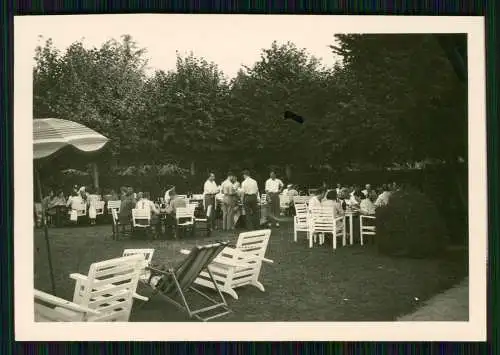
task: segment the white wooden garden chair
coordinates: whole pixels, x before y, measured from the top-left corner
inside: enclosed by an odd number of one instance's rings
[[[176,231],[177,231],[182,228],[185,229],[191,229],[192,234],[194,234],[194,228],[195,220],[194,215],[195,209],[193,206],[187,205],[187,207],[180,207],[176,208]]]
[[[100,314],[89,316],[88,321],[93,321],[108,322],[113,321],[128,322],[133,304],[133,297],[136,292],[137,287],[140,276],[146,266],[146,262],[143,255],[137,254],[94,263],[90,267],[88,275],[84,275],[77,273],[70,274],[70,278],[76,280],[73,302],[81,306],[96,310]]]
[[[103,215],[104,215],[105,202],[103,201],[97,201],[95,202],[96,216]]]
[[[345,216],[334,217],[334,210],[330,207],[316,207],[311,209],[310,208],[309,225],[308,235],[309,241],[309,247],[312,249],[314,237],[316,233],[321,235],[324,237],[325,234],[332,234],[332,246],[334,250],[337,248],[337,238],[341,236],[343,246],[347,245],[346,244]]]
[[[239,299],[235,289],[242,286],[249,285],[253,285],[263,292],[265,291],[263,284],[259,281],[259,277],[262,265],[262,262],[273,263],[273,260],[265,258],[265,254],[269,241],[271,233],[269,229],[240,233],[235,247],[227,247],[210,263],[209,268],[213,275],[220,291],[230,295],[235,299]],[[205,270],[196,278],[195,283],[206,287],[215,288],[209,274]],[[188,250],[184,249],[180,251],[184,254],[189,254]]]
[[[309,238],[309,214],[307,206],[305,203],[295,203],[294,229],[294,242],[297,242],[298,238],[298,232],[306,232]]]
[[[279,196],[280,204],[280,209],[282,213],[286,213],[286,212],[290,206],[291,200],[290,196],[284,194],[280,194]]]
[[[305,204],[307,205],[309,201],[310,197],[308,196],[294,196],[293,199],[294,204],[296,207],[296,204]]]
[[[108,213],[111,214],[112,212],[112,210],[116,210],[118,214],[120,212],[121,202],[120,200],[115,200],[113,201],[108,201],[107,204]]]
[[[34,292],[34,310],[35,322],[84,322],[90,319],[88,318],[94,316],[99,316],[101,313],[88,307],[83,306],[35,289]]]
[[[150,209],[146,208],[142,209],[132,209],[132,226],[134,231],[143,229],[141,230],[149,231],[151,227],[151,213]]]
[[[375,223],[376,217],[373,215],[359,215],[360,229],[360,244],[363,245],[364,243],[364,236],[368,235],[369,236],[375,236],[376,234],[376,230]]]
[[[83,217],[87,215],[87,204],[83,201],[76,204],[75,204],[74,208],[69,210],[68,213],[70,215],[74,212],[72,211],[76,211],[77,220],[75,222],[79,221],[78,220],[78,218]]]

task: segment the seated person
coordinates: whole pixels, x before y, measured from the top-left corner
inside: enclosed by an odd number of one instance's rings
[[[360,203],[360,213],[366,215],[375,215],[376,206],[373,202],[372,197],[373,195],[368,194],[370,195],[367,197],[363,197],[363,198]]]
[[[309,204],[308,205],[310,211],[311,209],[321,207],[321,202],[323,199],[325,195],[325,191],[323,188],[319,188],[316,190],[316,194],[309,200]]]
[[[185,199],[183,198],[179,198],[174,188],[169,191],[169,201],[166,208],[166,218],[167,224],[172,225],[170,224],[175,224],[176,214],[176,212],[177,208],[182,207],[187,207],[187,203]]]
[[[337,217],[344,215],[344,211],[342,208],[341,204],[337,198],[337,195],[336,190],[329,190],[326,194],[325,199],[322,200],[321,203],[322,206],[330,207],[332,208],[334,212],[334,216]]]
[[[160,212],[159,208],[154,204],[154,202],[149,199],[149,193],[140,192],[136,194],[138,200],[135,207],[137,209],[148,209],[150,216],[150,224],[154,227],[156,232],[158,233],[160,232],[159,228],[161,227],[159,222],[160,222],[159,216]]]
[[[389,199],[391,195],[391,193],[390,189],[388,185],[384,184],[382,188],[384,190],[383,191],[377,198],[375,202],[375,206],[378,207],[387,205],[389,203]]]
[[[355,190],[351,196],[350,197],[347,203],[350,208],[354,210],[359,210],[360,203],[363,196],[364,196],[363,193],[359,190]]]

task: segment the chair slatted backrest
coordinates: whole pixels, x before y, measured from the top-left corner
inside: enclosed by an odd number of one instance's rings
[[[207,245],[193,247],[188,255],[181,264],[180,264],[175,268],[174,272],[181,288],[184,291],[191,287],[194,282],[199,275],[201,271],[205,269],[229,243],[224,242]],[[175,283],[169,282],[163,292],[167,293],[173,291],[175,288]]]
[[[137,223],[139,220],[143,221],[147,221],[147,225],[148,224],[150,223],[151,215],[150,209],[146,208],[142,209],[133,209],[132,212],[133,226],[138,226],[139,224]],[[141,225],[143,226],[143,224],[140,224]]]
[[[145,249],[124,249],[123,254],[122,256],[126,256],[135,255],[140,254],[138,255],[143,255],[147,264],[147,265],[151,265],[155,249],[147,248],[143,248]],[[149,272],[145,269],[141,274],[141,276],[149,276]]]
[[[308,222],[308,208],[306,204],[304,203],[296,203],[295,206],[295,214],[296,212],[295,218],[296,224],[301,225],[306,225]]]
[[[288,208],[289,204],[290,204],[291,200],[290,196],[285,194],[281,194],[279,195],[280,203],[280,208]]]
[[[73,209],[77,211],[77,216],[85,216],[87,212],[87,206],[85,202],[83,201],[75,203],[75,208]]]
[[[335,223],[334,212],[331,207],[315,207],[310,210],[310,226],[314,232],[330,232],[334,230]]]
[[[202,194],[193,194],[191,198],[192,201],[202,201],[204,199],[204,195]]]
[[[195,210],[192,206],[188,206],[186,207],[180,207],[176,208],[176,219],[187,218],[194,219],[194,210]]]
[[[95,202],[96,214],[98,214],[99,215],[104,213],[105,202],[101,200]]]
[[[133,295],[136,290],[140,275],[146,266],[146,262],[143,255],[137,254],[94,263],[90,267],[88,275],[88,280],[84,291],[80,293],[79,304],[101,312],[101,316],[96,316],[96,321],[119,321],[128,320],[133,302]]]
[[[237,241],[236,246],[237,249],[244,254],[255,256],[264,257],[270,239],[271,233],[271,229],[263,229],[265,230],[260,230],[241,233],[240,234]]]
[[[305,204],[307,205],[309,201],[310,197],[311,196],[295,196],[294,195],[293,200],[295,207],[298,204]]]
[[[119,212],[121,207],[121,200],[115,200],[111,201],[111,200],[107,202],[107,207],[108,211],[114,210],[118,210],[116,211]]]

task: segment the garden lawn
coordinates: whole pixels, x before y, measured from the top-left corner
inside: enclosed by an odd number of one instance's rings
[[[249,285],[237,289],[239,301],[224,293],[233,313],[216,321],[394,321],[399,317],[414,311],[430,298],[460,282],[467,274],[466,258],[444,258],[440,260],[418,260],[380,256],[373,245],[340,247],[334,252],[329,243],[309,249],[304,233],[297,243],[293,243],[293,224],[289,221],[282,224],[280,229],[273,229],[266,256],[274,260],[274,264],[263,264],[260,280],[267,290],[263,292]],[[164,240],[160,241],[123,239],[118,241],[111,240],[111,225],[98,225],[67,228],[49,228],[57,295],[71,301],[75,282],[69,278],[69,274],[75,272],[87,274],[91,263],[121,256],[124,248],[155,248],[153,263],[167,262],[174,264],[185,257],[178,250],[216,240],[236,241],[238,232],[230,233],[215,232],[211,238],[188,238],[178,241]],[[190,321],[187,315],[156,295],[149,302],[135,301],[130,321],[151,322]],[[43,230],[35,229],[34,273],[35,288],[51,293],[50,279]],[[151,293],[141,286],[139,292],[147,296]]]

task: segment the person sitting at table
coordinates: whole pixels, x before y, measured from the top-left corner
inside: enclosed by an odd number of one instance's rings
[[[359,209],[360,201],[361,203],[362,196],[364,196],[362,192],[358,189],[353,192],[347,202],[348,206],[352,209]]]
[[[150,200],[149,193],[145,192],[137,192],[137,200],[135,208],[138,209],[145,209],[149,211],[150,217],[150,223],[155,231],[157,237],[160,232],[159,227],[160,229],[160,221],[159,217],[160,211],[153,201]]]
[[[384,184],[382,188],[383,192],[378,196],[375,202],[375,206],[378,207],[387,205],[389,203],[389,199],[391,195],[391,192],[389,186],[386,184]]]
[[[84,202],[78,190],[73,190],[73,191],[72,195],[70,195],[67,201],[66,206],[70,210],[70,213],[75,213],[71,211],[75,211],[79,209]],[[76,222],[78,220],[73,219],[72,222]]]
[[[308,207],[310,211],[311,209],[321,207],[321,201],[324,199],[325,195],[325,191],[323,188],[319,188],[316,190],[316,194],[309,200]]]
[[[335,218],[344,215],[344,211],[342,208],[341,204],[338,199],[337,196],[336,190],[329,190],[326,194],[324,199],[321,202],[321,206],[326,207],[332,208],[334,212],[334,216]]]
[[[360,203],[360,213],[364,215],[375,215],[376,206],[373,202],[372,197],[374,195],[364,196],[363,194],[363,197]]]
[[[176,226],[176,212],[177,208],[182,208],[187,207],[186,199],[179,197],[176,192],[174,187],[169,193],[169,204],[167,205],[165,218],[166,228],[171,228]],[[183,223],[182,218],[179,222]]]

